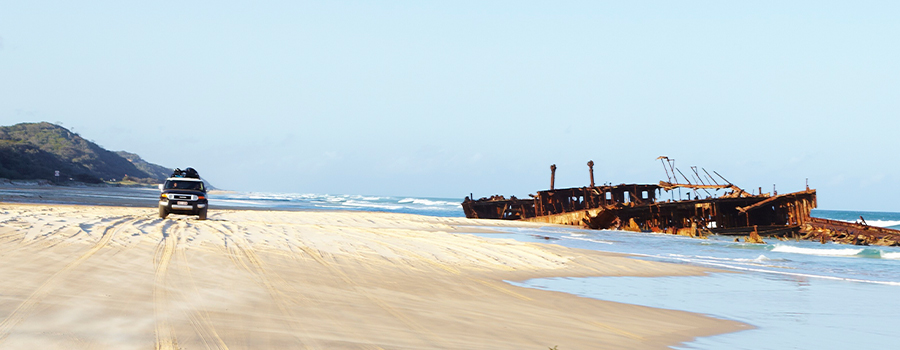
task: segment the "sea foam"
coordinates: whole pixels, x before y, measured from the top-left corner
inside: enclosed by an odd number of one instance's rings
[[[771,251],[776,252],[802,254],[824,256],[854,256],[860,254],[864,249],[851,248],[831,249],[827,248],[823,249],[798,247],[785,245],[776,245]]]
[[[900,225],[900,220],[866,220],[867,224],[871,226],[882,227],[891,227]]]
[[[880,253],[881,258],[885,259],[900,260],[900,252],[883,252],[882,250],[881,255]]]
[[[900,220],[883,220],[873,219],[871,220],[866,220],[866,224],[870,226],[877,227],[887,227],[900,226]],[[859,221],[840,219],[837,221],[841,221],[855,223]]]
[[[404,204],[410,203],[414,204],[430,206],[447,206],[458,207],[460,204],[456,202],[433,200],[417,198],[405,198],[398,201],[397,203]]]

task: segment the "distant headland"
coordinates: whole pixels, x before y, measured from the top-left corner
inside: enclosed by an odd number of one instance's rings
[[[99,184],[107,183],[124,184],[157,184],[164,180],[173,169],[144,161],[136,154],[123,151],[115,152],[107,150],[100,146],[61,126],[46,122],[38,123],[22,123],[10,126],[0,126],[0,178],[12,180],[45,180],[60,185],[76,183]]]

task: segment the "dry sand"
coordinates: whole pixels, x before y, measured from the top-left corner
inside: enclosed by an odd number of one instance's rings
[[[486,226],[535,224],[430,217],[387,213],[329,212],[211,211],[209,221],[175,215],[159,220],[154,209],[55,205],[0,204],[0,349],[548,349],[659,349],[701,336],[746,329],[747,325],[690,313],[588,299],[566,294],[515,287],[503,281],[555,276],[648,276],[703,274],[703,268],[644,261],[618,255],[461,234],[479,229],[470,225]]]

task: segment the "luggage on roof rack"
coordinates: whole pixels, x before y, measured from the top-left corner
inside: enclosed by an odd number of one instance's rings
[[[194,169],[190,167],[189,167],[184,170],[177,168],[173,171],[172,176],[172,177],[176,177],[191,178],[199,179],[199,173]]]

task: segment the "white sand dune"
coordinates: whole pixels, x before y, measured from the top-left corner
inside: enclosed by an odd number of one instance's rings
[[[635,260],[623,256],[460,234],[477,230],[471,220],[382,213],[327,212],[211,211],[209,221],[174,215],[162,220],[152,209],[55,205],[0,204],[0,349],[540,349],[661,348],[700,336],[745,329],[746,325],[678,311],[656,309],[581,298],[572,295],[514,287],[502,281],[554,276],[625,275],[643,276],[701,274],[700,268]],[[478,226],[529,224],[478,220]]]

